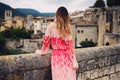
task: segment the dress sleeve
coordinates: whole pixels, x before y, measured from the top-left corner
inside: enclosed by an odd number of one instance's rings
[[[76,57],[73,44],[73,40],[71,39],[69,42],[69,48],[70,54],[70,58],[72,62],[73,63],[77,63]]]
[[[43,39],[42,47],[39,53],[42,54],[46,54],[50,47],[51,32],[50,28],[52,24],[53,23],[50,23],[47,28],[45,34],[44,38]]]

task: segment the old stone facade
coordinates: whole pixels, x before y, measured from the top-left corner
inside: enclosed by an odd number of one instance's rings
[[[14,49],[23,50],[21,51],[32,53],[30,52],[35,52],[36,50],[41,48],[43,39],[20,39],[19,41],[7,39],[6,42],[6,48],[10,49]]]
[[[95,23],[98,23],[99,28],[98,45],[100,46],[105,45],[107,43],[112,44],[110,45],[120,43],[118,40],[120,37],[120,33],[119,35],[120,31],[120,10],[119,9],[120,7],[108,7],[106,8],[101,8],[93,9],[93,15],[92,19],[93,17],[92,21]],[[114,34],[114,37],[111,38],[111,36],[113,36]],[[111,40],[112,38],[112,42]],[[107,35],[108,34],[110,35]]]
[[[97,25],[76,25],[75,28],[76,29],[75,34],[76,42],[75,42],[77,46],[78,44],[79,46],[80,42],[87,40],[89,40],[90,42],[90,40],[96,43],[97,43],[98,39],[98,34],[97,29],[98,29]]]
[[[5,10],[5,20],[13,19],[12,18],[12,10]]]
[[[90,40],[96,43],[98,42],[98,25],[93,23],[90,21],[85,20],[84,18],[79,16],[80,17],[76,16],[78,17],[71,18],[71,24],[72,34],[74,42],[74,46],[75,48],[79,47],[83,47],[80,45],[80,42],[87,40],[89,40],[90,42]]]
[[[11,28],[11,27],[16,28],[23,28],[24,26],[25,18],[18,16],[16,16],[11,19],[9,19],[5,20],[3,26],[4,30]]]

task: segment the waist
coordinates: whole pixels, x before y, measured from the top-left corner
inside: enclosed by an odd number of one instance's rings
[[[68,50],[68,48],[60,49],[61,48],[57,49],[52,49],[55,50]]]

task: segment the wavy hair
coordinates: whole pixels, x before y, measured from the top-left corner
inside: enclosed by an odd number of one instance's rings
[[[66,37],[70,35],[71,34],[70,23],[69,21],[70,19],[67,9],[64,7],[59,7],[56,13],[56,24],[57,30],[58,30],[61,37]]]

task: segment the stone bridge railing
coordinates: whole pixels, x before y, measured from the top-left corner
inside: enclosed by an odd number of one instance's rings
[[[118,45],[102,47],[95,47],[91,48],[77,49],[75,50],[78,62],[79,62],[79,69],[77,72],[77,79],[80,80],[120,80],[120,44]],[[50,60],[51,56],[50,51],[48,54],[44,56],[39,56],[41,55],[31,53],[31,54],[14,55],[6,56],[0,56],[0,80],[52,80],[51,75],[50,64]]]

